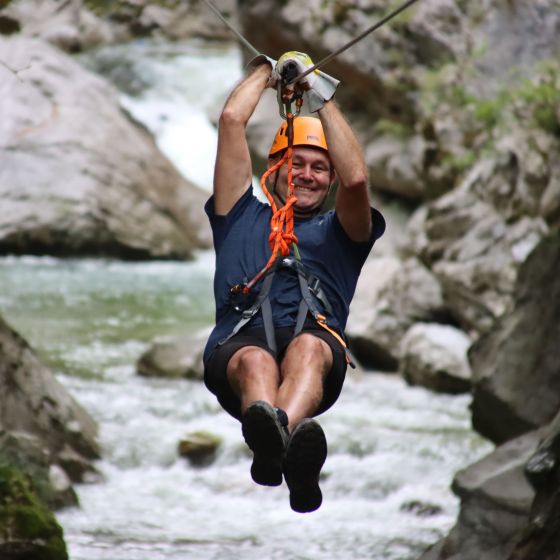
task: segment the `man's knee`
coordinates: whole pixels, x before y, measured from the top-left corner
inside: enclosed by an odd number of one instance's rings
[[[291,342],[288,349],[290,353],[297,353],[297,354],[301,360],[315,360],[319,359],[328,363],[332,363],[332,353],[328,344],[320,338],[310,333],[302,333],[293,340]]]
[[[277,370],[276,362],[270,353],[260,347],[254,346],[248,346],[238,350],[229,361],[227,369],[227,374],[229,379],[235,378],[235,379],[255,377],[259,377],[263,375],[267,375],[276,374]]]

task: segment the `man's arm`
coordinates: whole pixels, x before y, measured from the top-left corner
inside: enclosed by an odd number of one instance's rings
[[[338,176],[339,184],[336,196],[335,209],[338,218],[347,235],[354,241],[358,242],[367,241],[371,237],[372,225],[368,186],[368,174],[361,147],[354,133],[334,101],[327,101],[318,112],[323,126],[329,150],[329,155]]]
[[[227,100],[219,120],[217,156],[214,171],[214,210],[217,215],[226,215],[248,188],[252,180],[252,165],[246,137],[246,126],[257,105],[270,77],[271,67],[269,63],[263,63],[256,67],[233,91]]]

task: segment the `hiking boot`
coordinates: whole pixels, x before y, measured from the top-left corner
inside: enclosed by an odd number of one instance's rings
[[[290,436],[288,443],[284,460],[284,476],[290,492],[290,505],[293,510],[300,513],[310,512],[319,508],[322,502],[322,495],[319,485],[319,478],[321,469],[326,459],[327,453],[327,442],[321,426],[314,419],[306,418],[297,424]]]
[[[252,479],[258,484],[268,486],[278,486],[282,484],[282,463],[288,436],[287,428],[288,420],[286,413],[280,409],[276,409],[264,401],[256,401],[250,404],[242,418],[242,431],[245,441],[254,454],[251,470]]]

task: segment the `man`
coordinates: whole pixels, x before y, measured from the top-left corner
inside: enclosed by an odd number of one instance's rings
[[[285,479],[289,489],[291,509],[300,512],[314,511],[322,504],[319,475],[327,454],[326,438],[320,426],[312,417],[328,409],[338,398],[344,381],[347,363],[343,332],[359,273],[376,239],[382,235],[385,225],[383,217],[369,205],[367,171],[360,146],[352,130],[333,101],[321,101],[318,110],[319,118],[297,116],[294,121],[292,165],[292,179],[296,201],[294,209],[297,258],[279,259],[273,274],[266,274],[261,282],[251,290],[239,290],[263,268],[272,253],[268,244],[272,207],[257,200],[252,193],[252,165],[245,133],[247,123],[266,88],[273,84],[271,64],[264,58],[233,91],[226,102],[220,118],[213,195],[205,207],[213,229],[216,258],[214,289],[216,304],[216,324],[205,350],[205,383],[228,413],[241,421],[244,438],[254,455],[251,470],[252,479],[259,484],[277,486]],[[269,176],[269,188],[277,207],[283,206],[289,197],[288,166],[284,164]],[[285,123],[275,137],[268,162],[269,169],[280,160],[288,144]],[[320,213],[335,177],[339,183],[333,212]]]

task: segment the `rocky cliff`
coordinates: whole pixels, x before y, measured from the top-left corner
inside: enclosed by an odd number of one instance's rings
[[[558,349],[560,210],[560,0],[419,0],[413,7],[334,60],[324,70],[342,80],[336,96],[361,138],[370,174],[372,195],[389,219],[387,241],[366,265],[347,329],[356,353],[365,366],[397,370],[410,381],[445,391],[473,390],[473,427],[498,445],[494,453],[457,474],[452,485],[462,504],[457,524],[446,539],[425,553],[424,560],[556,559],[560,554],[557,536],[560,442],[558,417],[560,364]],[[228,36],[218,22],[192,3],[134,1],[58,3],[28,0],[8,3],[0,18],[0,30],[13,36],[0,42],[1,71],[7,73],[10,111],[3,123],[1,190],[14,211],[0,219],[0,251],[116,254],[139,256],[183,256],[208,237],[184,210],[185,184],[154,151],[151,139],[119,110],[106,83],[79,68],[61,51],[44,46],[44,40],[70,52],[149,33],[175,38],[194,33],[204,36]],[[217,5],[236,19],[247,38],[263,52],[276,58],[288,49],[304,50],[317,60],[346,43],[398,4],[373,0],[340,0],[329,2],[290,0],[248,0],[234,4],[225,0]],[[266,96],[249,129],[255,159],[261,158],[278,121],[274,95]],[[27,73],[25,52],[33,52],[38,62],[30,85],[20,86]],[[121,138],[116,157],[102,146],[115,137]],[[102,100],[103,123],[91,120]],[[49,178],[48,184],[35,180],[35,168]],[[152,221],[149,228],[136,228],[148,215]],[[131,160],[126,173],[121,173],[121,160]],[[85,95],[74,83],[90,84]],[[162,186],[156,192],[149,187],[155,181]],[[156,164],[145,168],[146,157]],[[36,212],[40,203],[48,212]]]

